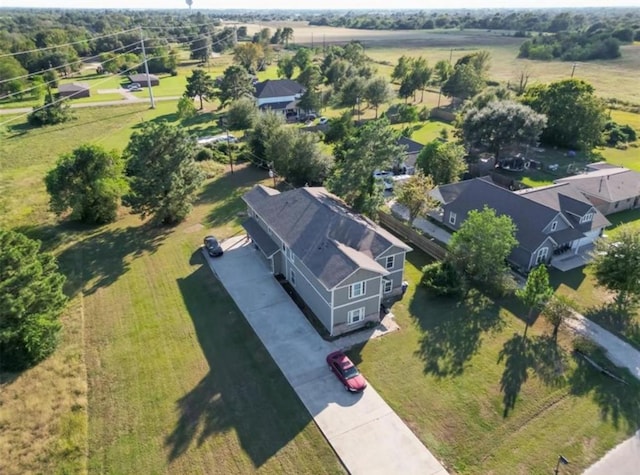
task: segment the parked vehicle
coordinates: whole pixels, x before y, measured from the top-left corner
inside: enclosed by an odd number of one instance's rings
[[[212,257],[219,257],[223,255],[223,251],[217,239],[213,236],[209,235],[204,238],[204,246],[208,253]]]
[[[131,83],[126,86],[126,89],[132,92],[141,91],[142,89],[141,85],[138,83]]]
[[[321,117],[319,120],[319,125],[323,125],[328,123],[328,118],[324,117]]]
[[[200,145],[206,145],[211,143],[215,144],[216,143],[228,141],[228,143],[235,143],[239,140],[231,134],[221,134],[214,136],[208,136],[202,137],[197,139],[197,143]]]
[[[328,355],[326,359],[327,363],[332,371],[344,386],[347,391],[352,392],[361,392],[366,388],[367,382],[349,358],[342,351],[337,351]]]

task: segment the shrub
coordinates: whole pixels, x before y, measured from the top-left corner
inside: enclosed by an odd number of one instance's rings
[[[206,179],[210,179],[220,175],[224,173],[226,169],[224,165],[213,160],[206,160],[198,162],[198,166],[204,174]]]
[[[420,110],[418,114],[419,120],[422,121],[427,121],[430,117],[430,110],[425,106],[423,106]]]
[[[464,288],[463,281],[459,273],[450,262],[446,261],[432,263],[425,266],[422,270],[423,274],[421,284],[431,291],[438,295],[447,296],[453,296],[461,294]]]
[[[204,148],[200,148],[196,154],[195,159],[197,161],[204,161],[211,160],[213,157],[213,152],[210,148],[202,147]]]

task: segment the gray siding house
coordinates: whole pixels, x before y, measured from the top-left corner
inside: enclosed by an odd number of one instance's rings
[[[243,226],[268,263],[274,275],[281,275],[288,281],[333,337],[363,327],[368,321],[379,321],[381,305],[400,295],[403,288],[405,254],[412,249],[397,238],[364,217],[353,212],[338,198],[321,187],[305,187],[281,193],[269,187],[258,185],[243,196],[249,215]]]
[[[431,196],[441,202],[442,210],[441,217],[443,224],[455,231],[459,229],[471,210],[481,210],[485,206],[494,209],[498,215],[509,215],[516,226],[516,238],[519,244],[512,252],[508,259],[514,266],[526,272],[540,263],[555,265],[569,256],[581,254],[584,258],[592,248],[593,243],[610,223],[570,182],[512,192],[495,184],[488,177],[482,177],[447,185],[437,186]],[[567,270],[562,265],[558,264],[558,269]]]

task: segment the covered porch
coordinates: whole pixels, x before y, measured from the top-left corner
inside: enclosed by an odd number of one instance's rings
[[[581,246],[575,250],[571,249],[567,252],[553,256],[550,263],[551,266],[563,272],[587,265],[591,261],[592,257],[591,254],[595,247],[593,243],[589,243]]]

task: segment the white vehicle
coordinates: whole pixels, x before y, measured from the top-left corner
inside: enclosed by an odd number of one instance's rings
[[[319,125],[323,125],[328,123],[328,118],[324,117],[321,117],[319,120]]]
[[[389,191],[393,190],[393,173],[389,171],[381,171],[377,170],[373,172],[373,177],[382,184],[384,190]]]
[[[132,92],[139,91],[143,90],[142,89],[141,85],[138,83],[131,83],[126,86],[126,89]]]
[[[200,145],[213,144],[228,141],[228,143],[235,143],[238,141],[236,137],[231,134],[222,134],[214,136],[208,136],[197,139],[197,143]]]

